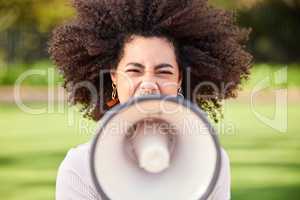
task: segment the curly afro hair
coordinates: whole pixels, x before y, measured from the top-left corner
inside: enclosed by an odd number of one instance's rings
[[[196,100],[196,103],[216,121],[221,117],[221,104],[224,99],[236,96],[236,92],[240,89],[241,81],[248,78],[252,62],[252,55],[245,50],[245,44],[249,38],[250,29],[241,28],[236,24],[234,12],[213,7],[205,0],[82,0],[72,0],[72,4],[76,11],[76,16],[71,20],[55,28],[49,43],[49,52],[64,79],[63,87],[69,92],[69,102],[74,105],[80,104],[84,116],[98,121],[109,108],[104,103],[111,99],[112,83],[109,75],[104,76],[100,81],[100,71],[104,69],[115,69],[123,54],[123,47],[132,35],[138,35],[146,37],[165,37],[174,45],[180,71],[184,73],[190,72],[189,80],[183,77],[183,92],[186,98]],[[90,82],[96,89],[98,97],[102,94],[103,101],[90,102],[92,98],[90,90],[86,87],[77,87],[78,83],[86,81]],[[204,82],[210,82],[199,89],[197,85]],[[187,95],[187,90],[193,91],[193,97]],[[104,85],[102,92],[99,86],[101,80]]]

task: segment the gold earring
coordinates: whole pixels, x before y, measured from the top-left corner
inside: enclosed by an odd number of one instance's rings
[[[108,107],[112,107],[116,104],[119,103],[119,100],[116,96],[117,92],[117,88],[115,84],[113,82],[112,85],[112,89],[113,89],[111,97],[112,99],[107,102],[106,104]]]
[[[182,92],[183,92],[181,87],[179,87],[177,91],[177,95],[183,98],[184,98],[184,96]]]
[[[113,87],[112,95],[112,99],[116,99],[116,95],[117,91],[116,85],[113,83],[112,84],[112,89]]]

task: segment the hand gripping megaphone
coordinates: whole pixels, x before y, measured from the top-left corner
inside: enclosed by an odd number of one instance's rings
[[[220,173],[221,157],[220,148],[216,134],[213,128],[207,119],[205,115],[195,104],[188,100],[173,96],[151,95],[137,97],[131,98],[128,102],[115,106],[105,114],[99,122],[94,140],[92,146],[90,159],[92,179],[102,200],[192,200],[207,199],[212,192],[215,186]]]

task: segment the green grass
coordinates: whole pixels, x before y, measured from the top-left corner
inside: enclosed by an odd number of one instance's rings
[[[230,103],[226,108],[225,113],[226,119],[223,121],[233,122],[235,129],[234,133],[221,135],[221,140],[224,147],[228,150],[231,162],[232,171],[232,179],[233,199],[241,199],[245,200],[256,199],[270,199],[274,200],[287,199],[296,199],[300,198],[300,161],[299,157],[300,149],[300,128],[298,120],[300,116],[299,112],[300,108],[300,104],[288,104],[288,129],[286,133],[282,133],[273,129],[259,121],[253,114],[248,105],[241,103]],[[269,116],[273,111],[273,105],[267,104],[260,104],[257,109],[263,116]]]
[[[300,128],[298,120],[300,117],[300,104],[289,104],[288,117],[288,133],[281,133],[261,123],[254,115],[247,104],[230,102],[226,107],[224,124],[231,122],[235,131],[224,133],[219,130],[221,142],[228,153],[231,161],[232,185],[232,199],[244,200],[263,199],[277,200],[288,199],[300,199]],[[55,106],[55,113],[35,115],[25,114],[12,104],[0,104],[0,125],[1,129],[0,136],[0,197],[9,200],[39,200],[54,199],[55,179],[58,165],[64,157],[68,149],[91,138],[93,131],[83,133],[79,131],[78,123],[81,118],[75,112],[74,126],[68,126],[68,115],[58,113]],[[259,107],[259,111],[266,115],[272,112],[272,105],[266,104]],[[44,104],[32,104],[29,106],[42,107]],[[93,130],[94,126],[90,122],[89,127]]]
[[[18,199],[27,200],[54,199],[54,187],[57,168],[64,157],[68,149],[89,139],[91,135],[85,132],[80,132],[77,126],[68,126],[68,119],[66,114],[61,114],[57,113],[33,115],[27,114],[21,111],[15,106],[11,104],[0,104],[0,128],[1,126],[0,141],[1,150],[0,153],[0,194],[1,198],[14,200]],[[78,115],[75,111],[75,125],[79,120]],[[31,107],[40,108],[44,105],[36,104],[38,105],[30,105]],[[74,109],[69,110],[74,112]]]

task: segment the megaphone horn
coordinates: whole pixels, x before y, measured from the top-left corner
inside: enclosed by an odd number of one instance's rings
[[[102,199],[119,200],[190,200],[207,199],[215,187],[220,171],[221,157],[220,148],[216,134],[213,128],[202,111],[196,105],[185,99],[172,96],[154,95],[150,95],[131,98],[128,102],[116,106],[106,113],[99,122],[97,131],[92,146],[90,159],[91,165],[91,171],[94,183]]]

